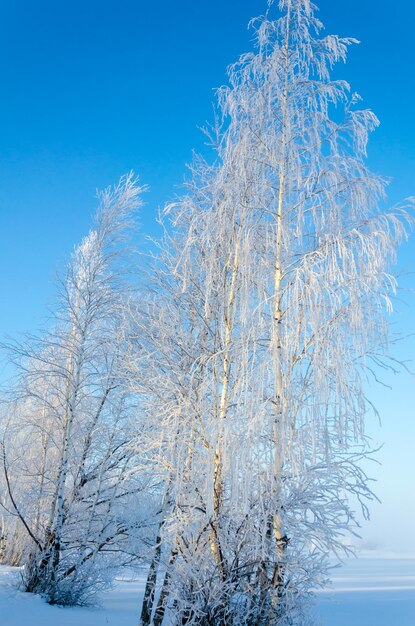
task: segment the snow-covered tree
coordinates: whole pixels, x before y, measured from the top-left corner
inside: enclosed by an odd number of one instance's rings
[[[369,171],[365,163],[368,134],[379,124],[373,112],[358,108],[359,99],[344,81],[330,79],[332,65],[345,59],[351,40],[322,35],[314,5],[307,0],[280,0],[281,18],[272,20],[272,5],[266,16],[252,22],[256,35],[256,51],[242,56],[229,70],[229,87],[218,91],[223,127],[213,133],[219,159],[211,168],[200,159],[195,162],[188,194],[168,208],[174,227],[155,266],[157,294],[143,318],[137,313],[138,327],[149,332],[137,342],[137,352],[150,365],[151,377],[138,383],[149,402],[148,413],[160,423],[153,440],[155,470],[164,482],[164,497],[140,624],[160,626],[168,610],[174,624],[259,626],[308,623],[307,606],[315,588],[327,582],[328,555],[348,551],[346,538],[356,527],[354,510],[372,496],[361,462],[370,451],[364,426],[373,408],[363,389],[372,365],[386,357],[388,319],[395,282],[388,270],[404,231],[401,207],[383,214],[384,181]]]
[[[383,212],[385,183],[366,166],[366,141],[379,122],[371,111],[361,109],[347,82],[331,79],[333,65],[346,60],[347,49],[355,40],[324,35],[310,0],[269,1],[266,15],[252,21],[256,48],[229,68],[229,86],[219,90],[217,124],[208,131],[217,159],[211,164],[195,157],[186,193],[165,209],[166,230],[148,268],[140,267],[140,280],[134,293],[125,286],[124,240],[143,191],[130,176],[102,194],[94,228],[75,250],[61,284],[60,299],[46,333],[8,347],[21,372],[1,416],[0,527],[0,560],[23,564],[25,589],[44,594],[50,603],[82,603],[109,581],[113,568],[137,558],[136,538],[145,536],[148,571],[139,626],[185,625],[214,626],[281,626],[310,624],[308,609],[314,590],[328,581],[330,555],[348,553],[350,535],[357,529],[356,511],[373,498],[363,466],[371,452],[365,425],[375,410],[365,392],[366,379],[387,363],[388,320],[396,284],[389,270],[405,230],[405,206]]]
[[[140,524],[138,514],[133,517],[128,509],[132,496],[144,488],[140,478],[133,471],[137,456],[129,444],[139,428],[132,398],[126,388],[122,365],[123,307],[128,292],[125,277],[125,237],[138,207],[142,190],[131,176],[126,176],[118,185],[99,194],[99,206],[93,228],[74,252],[61,284],[59,303],[53,314],[49,329],[38,339],[32,338],[8,347],[21,371],[4,430],[2,456],[3,481],[7,486],[5,507],[19,522],[26,539],[22,557],[25,589],[45,594],[50,603],[79,603],[88,600],[90,595],[111,579],[112,567],[126,560],[126,547]]]

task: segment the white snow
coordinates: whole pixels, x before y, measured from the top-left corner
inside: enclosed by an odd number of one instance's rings
[[[47,605],[40,597],[18,591],[15,587],[19,577],[19,570],[15,568],[0,566],[0,626],[137,626],[143,591],[143,580],[139,578],[118,578],[113,589],[104,594],[99,608],[65,608]]]
[[[319,594],[317,608],[321,626],[415,626],[415,558],[370,558],[351,559],[341,568],[335,571],[333,575],[333,589]]]
[[[319,593],[317,605],[317,615],[321,626],[415,626],[415,558],[360,558],[346,563],[344,567],[335,570],[333,577],[333,589]],[[0,566],[0,626],[86,626],[136,626],[143,592],[143,579],[132,575],[118,578],[115,583],[114,588],[103,595],[101,608],[70,608],[50,607],[41,598],[17,590],[16,585],[19,575],[19,569],[4,566]]]

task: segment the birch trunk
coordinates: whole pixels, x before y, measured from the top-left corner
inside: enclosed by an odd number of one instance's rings
[[[276,251],[274,289],[274,327],[273,331],[275,346],[275,397],[274,446],[274,468],[273,472],[274,486],[272,490],[275,498],[274,504],[277,508],[274,514],[272,526],[277,550],[277,560],[271,582],[273,587],[277,589],[278,602],[280,602],[283,594],[284,576],[284,554],[287,543],[287,539],[283,526],[279,509],[285,435],[284,410],[284,385],[283,362],[284,356],[282,350],[282,320],[283,316],[282,307],[283,253],[284,201],[286,179],[287,157],[286,153],[287,147],[287,116],[290,26],[291,22],[291,2],[288,3],[287,16],[285,55],[286,60],[285,71],[285,80],[283,93],[282,114],[281,162],[279,168],[279,187],[276,220]]]
[[[161,558],[162,542],[162,533],[166,521],[168,510],[171,504],[170,498],[171,482],[171,478],[166,488],[166,492],[164,497],[163,504],[154,547],[154,551],[147,576],[141,612],[139,626],[149,626],[151,622],[154,605],[157,581]]]
[[[224,319],[225,333],[222,366],[221,389],[219,412],[219,435],[214,456],[214,471],[213,498],[214,518],[211,523],[210,540],[211,549],[222,580],[226,579],[226,569],[220,541],[219,526],[223,501],[223,463],[224,431],[228,410],[228,399],[231,371],[231,353],[234,312],[237,290],[237,280],[239,268],[239,250],[240,242],[236,234],[229,290],[226,306],[224,310]]]
[[[52,544],[52,553],[51,572],[52,582],[51,601],[54,602],[54,583],[60,559],[62,540],[62,534],[65,511],[65,489],[67,478],[69,463],[69,450],[71,443],[73,425],[75,417],[75,410],[77,397],[80,381],[81,365],[83,349],[83,339],[81,339],[80,354],[75,359],[71,355],[68,370],[67,392],[65,416],[64,421],[65,426],[61,462],[58,475],[58,480],[55,517],[51,532]],[[72,334],[72,339],[76,341],[76,328],[74,323]]]

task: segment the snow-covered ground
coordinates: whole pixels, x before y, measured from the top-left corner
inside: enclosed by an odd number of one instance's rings
[[[114,589],[104,594],[99,608],[64,608],[48,605],[39,597],[18,591],[15,584],[20,572],[15,568],[0,566],[0,626],[137,626],[140,605],[143,593],[143,579],[126,578],[117,580]]]
[[[318,594],[317,612],[322,626],[415,626],[415,558],[361,558],[356,560],[351,560],[342,568],[335,571],[333,590]],[[128,577],[117,580],[114,589],[103,595],[101,608],[67,608],[51,607],[45,604],[41,598],[20,592],[14,586],[19,574],[17,569],[0,566],[0,626],[136,626],[143,589],[143,582],[138,578]]]
[[[415,626],[415,558],[382,557],[374,558],[362,558],[349,560],[344,566],[333,573],[333,590],[319,593],[317,609],[322,626]]]

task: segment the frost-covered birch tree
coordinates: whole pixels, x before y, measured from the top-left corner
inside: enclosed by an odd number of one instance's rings
[[[2,449],[3,481],[7,486],[4,507],[17,521],[26,537],[22,558],[25,589],[45,595],[50,603],[71,604],[87,601],[92,593],[111,580],[111,571],[127,560],[128,547],[139,525],[139,514],[132,516],[129,510],[129,500],[144,487],[144,478],[133,473],[136,456],[129,443],[139,428],[132,399],[125,384],[122,365],[123,307],[128,292],[125,277],[125,238],[133,223],[134,214],[141,203],[141,189],[131,176],[127,176],[114,188],[109,188],[100,194],[94,227],[75,250],[61,283],[60,298],[48,330],[41,337],[10,345],[9,349],[21,372],[4,430]]]
[[[310,623],[307,609],[315,589],[327,583],[329,554],[348,552],[347,538],[356,528],[355,510],[373,497],[361,463],[370,451],[364,427],[373,409],[365,394],[365,380],[374,365],[386,357],[388,323],[395,281],[389,270],[404,231],[402,208],[381,212],[385,182],[365,166],[368,135],[379,124],[373,112],[359,108],[359,99],[344,81],[331,79],[332,66],[346,59],[347,49],[355,40],[321,35],[322,27],[309,0],[280,0],[280,19],[271,18],[277,7],[270,5],[266,16],[252,21],[256,39],[255,51],[244,55],[229,69],[229,87],[219,90],[219,108],[224,122],[213,138],[218,157],[213,167],[197,159],[187,195],[168,208],[174,231],[157,267],[166,295],[156,305],[147,339],[153,365],[151,384],[145,383],[147,398],[155,397],[160,426],[155,443],[154,465],[164,483],[167,502],[158,529],[140,624],[160,626],[168,612],[173,624],[256,626]]]

